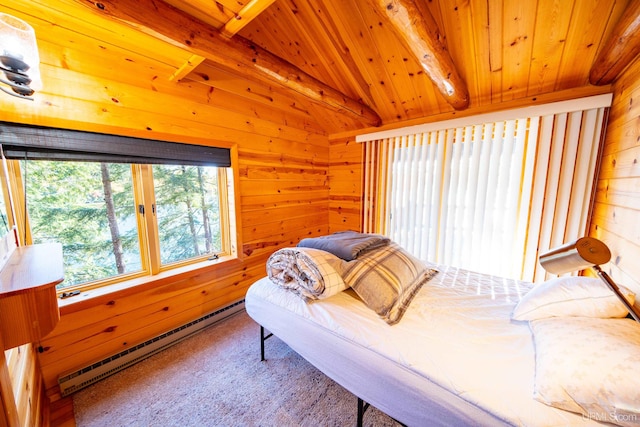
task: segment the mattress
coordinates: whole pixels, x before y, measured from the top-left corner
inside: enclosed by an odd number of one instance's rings
[[[411,426],[438,425],[447,426],[456,425],[581,426],[601,424],[580,415],[550,407],[533,399],[535,356],[532,335],[527,322],[512,321],[510,317],[513,308],[532,285],[528,283],[485,275],[451,267],[436,265],[439,273],[421,289],[398,324],[390,326],[364,305],[352,291],[348,290],[323,300],[307,303],[294,294],[275,285],[267,278],[260,279],[249,288],[245,301],[248,314],[321,371],[351,392],[401,422]]]

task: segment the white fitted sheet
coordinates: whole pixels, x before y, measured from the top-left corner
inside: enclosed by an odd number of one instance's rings
[[[248,314],[328,376],[359,397],[398,420],[410,426],[439,425],[461,425],[582,426],[599,424],[580,415],[552,408],[533,399],[535,365],[533,339],[527,322],[512,321],[510,317],[513,307],[530,288],[530,284],[437,265],[439,273],[422,288],[399,323],[390,327],[348,290],[323,300],[309,303],[275,285],[267,278],[260,279],[249,288],[245,301]]]

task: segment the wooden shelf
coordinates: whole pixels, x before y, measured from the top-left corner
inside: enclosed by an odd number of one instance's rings
[[[31,342],[36,342],[53,330],[59,319],[59,313],[56,290],[56,285],[62,282],[64,277],[62,246],[56,243],[49,243],[19,247],[15,249],[0,273],[0,329],[4,350]]]

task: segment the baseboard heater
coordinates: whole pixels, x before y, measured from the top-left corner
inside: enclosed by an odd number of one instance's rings
[[[78,370],[60,377],[58,381],[63,397],[71,394],[149,357],[181,341],[206,327],[211,325],[244,309],[244,299],[242,299],[179,327],[148,340],[135,346]]]

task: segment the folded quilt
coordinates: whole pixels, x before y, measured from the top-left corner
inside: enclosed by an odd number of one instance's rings
[[[266,266],[268,277],[276,284],[297,294],[307,301],[326,298],[344,290],[348,287],[344,282],[341,275],[343,261],[335,255],[322,250],[311,248],[297,248],[282,248],[273,253],[268,260]]]
[[[359,256],[371,250],[385,246],[390,243],[390,239],[386,236],[375,234],[361,233],[353,231],[344,231],[323,236],[303,239],[299,242],[298,247],[314,248],[329,252],[342,259],[350,262]]]

